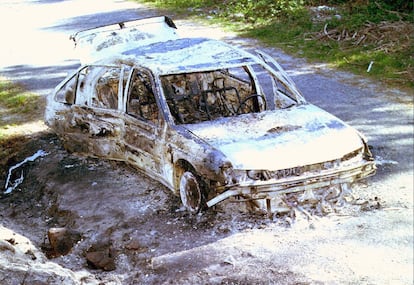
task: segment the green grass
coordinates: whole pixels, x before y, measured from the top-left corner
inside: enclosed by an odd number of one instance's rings
[[[39,120],[42,118],[44,110],[44,98],[32,93],[27,92],[20,86],[18,84],[12,83],[4,79],[0,78],[0,141],[18,133],[12,129],[18,129],[19,125],[33,121]]]
[[[10,113],[21,113],[26,114],[31,112],[38,104],[39,96],[35,94],[26,92],[23,88],[16,84],[4,80],[0,80],[0,106],[6,109]]]
[[[414,90],[414,42],[413,13],[404,12],[411,9],[409,5],[404,3],[403,11],[393,11],[386,1],[367,1],[367,5],[352,4],[354,1],[304,1],[282,0],[278,1],[264,0],[221,0],[176,0],[172,1],[150,0],[139,1],[149,4],[180,17],[190,17],[219,24],[236,32],[241,36],[258,39],[266,45],[281,48],[286,52],[293,55],[306,58],[311,61],[323,61],[338,69],[345,70],[381,81],[393,86]],[[370,24],[374,29],[367,34],[373,33],[374,37],[386,37],[377,41],[370,39],[357,44],[358,37],[352,41],[332,39],[323,36],[325,24],[328,31],[337,30],[341,32],[347,32],[350,38],[353,34],[360,35]],[[315,20],[315,14],[305,4],[319,5],[324,2],[333,3],[338,3],[333,11],[324,11],[322,20]],[[406,29],[399,31],[384,33],[378,32],[379,27],[383,21],[392,25],[404,22]],[[370,72],[366,72],[371,62],[373,62]]]

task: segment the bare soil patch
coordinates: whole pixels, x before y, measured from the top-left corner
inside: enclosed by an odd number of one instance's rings
[[[389,209],[386,201],[374,193],[366,191],[370,183],[357,185],[357,189],[364,189],[365,193],[356,204],[341,205],[325,216],[305,215],[299,211],[270,218],[263,214],[247,212],[243,204],[225,203],[204,213],[194,216],[183,210],[180,200],[158,183],[151,180],[123,163],[74,156],[66,152],[54,134],[43,132],[24,140],[10,140],[6,146],[16,149],[3,166],[1,183],[8,167],[41,149],[49,154],[23,166],[24,182],[10,194],[0,196],[0,212],[3,227],[12,229],[14,236],[23,235],[33,244],[32,248],[18,256],[17,244],[10,242],[10,236],[2,235],[2,242],[13,249],[14,253],[0,248],[0,254],[8,258],[0,258],[0,273],[5,274],[3,261],[28,264],[30,268],[54,264],[50,272],[27,274],[28,270],[11,272],[5,284],[19,284],[37,281],[55,284],[89,284],[285,284],[380,283],[395,279],[395,275],[407,273],[411,260],[407,259],[392,259],[391,266],[399,271],[374,276],[369,267],[364,270],[357,271],[364,262],[371,263],[374,268],[385,266],[388,262],[375,264],[370,254],[376,259],[391,254],[391,258],[397,258],[392,249],[397,246],[397,251],[408,249],[412,240],[405,230],[409,226],[402,217],[409,209],[407,203],[398,208]],[[53,254],[47,235],[50,228],[63,228],[79,236],[67,255]],[[408,275],[398,284],[409,284],[410,276]],[[390,222],[381,223],[381,219],[392,219],[393,228],[389,228]],[[370,252],[379,242],[380,246],[375,252]],[[389,235],[391,230],[399,233]],[[317,274],[321,269],[325,274]]]

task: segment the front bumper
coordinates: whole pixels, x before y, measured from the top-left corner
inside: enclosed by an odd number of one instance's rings
[[[299,176],[277,179],[272,179],[265,181],[256,180],[225,186],[225,191],[215,197],[207,202],[207,206],[210,207],[231,197],[242,196],[252,200],[266,199],[270,199],[282,194],[292,193],[315,189],[319,189],[330,186],[343,184],[344,183],[351,183],[375,174],[376,168],[374,161],[366,161],[361,164],[338,168],[331,170],[324,170],[317,173],[305,173]]]

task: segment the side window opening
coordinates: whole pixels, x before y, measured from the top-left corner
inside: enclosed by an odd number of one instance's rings
[[[68,81],[56,92],[55,99],[58,102],[71,105],[75,103],[76,95],[76,87],[78,79],[78,74],[76,74]]]
[[[55,99],[57,101],[66,104],[77,104],[86,106],[90,105],[94,107],[109,109],[118,109],[118,94],[121,71],[121,68],[116,67],[96,66],[86,66],[74,75],[56,92]],[[124,73],[122,87],[125,88],[127,76]],[[125,70],[126,74],[129,70]]]
[[[280,65],[280,64],[267,54],[261,51],[256,51],[258,56],[262,59],[265,65],[260,65],[259,69],[264,71],[265,76],[262,77],[263,82],[260,84],[263,86],[267,85],[272,87],[265,90],[271,90],[271,101],[276,109],[286,109],[298,104],[302,104],[306,102],[306,101],[301,94],[294,83],[286,72]]]
[[[92,101],[91,103],[93,107],[96,107],[108,109],[118,109],[118,95],[120,76],[120,68],[110,68],[105,70],[105,71],[99,78],[96,82],[94,90],[94,96],[92,96]]]
[[[152,82],[149,74],[143,71],[138,70],[134,70],[131,80],[128,94],[128,98],[126,108],[126,113],[136,118],[151,122],[158,125],[159,115],[159,110],[154,94],[152,86]]]
[[[174,118],[176,124],[184,124],[212,120],[222,117],[227,117],[260,111],[266,109],[266,102],[265,98],[257,93],[256,87],[254,81],[246,69],[240,67],[236,68],[194,73],[179,74],[164,76],[161,79],[163,90],[171,113]]]
[[[78,75],[77,89],[76,94],[76,103],[80,105],[85,105],[85,106],[89,105],[90,97],[90,96],[94,94],[93,89],[94,82],[96,77],[99,75],[99,71],[102,70],[102,67],[91,66],[87,66],[80,71]]]
[[[298,104],[295,96],[292,92],[286,85],[260,65],[253,66],[255,74],[256,74],[263,93],[267,99],[270,109],[283,109],[288,108],[294,105]]]

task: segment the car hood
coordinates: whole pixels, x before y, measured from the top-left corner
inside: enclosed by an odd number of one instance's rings
[[[242,115],[235,117],[222,118],[218,120],[189,125],[185,125],[186,128],[215,148],[221,151],[232,163],[235,169],[264,170],[276,170],[318,163],[337,159],[363,146],[362,139],[357,131],[334,116],[311,104],[305,104],[287,109]]]

